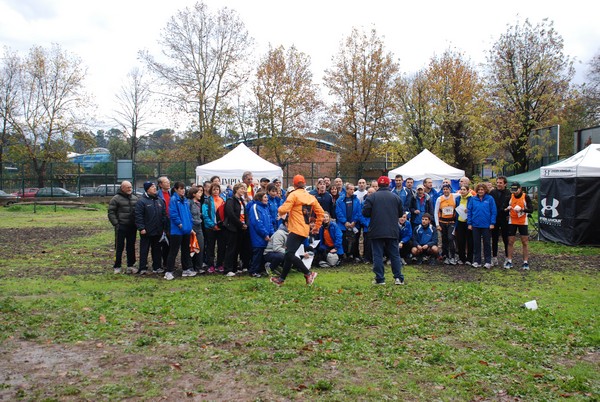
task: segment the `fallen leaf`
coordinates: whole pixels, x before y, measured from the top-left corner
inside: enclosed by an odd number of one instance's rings
[[[303,384],[301,384],[296,387],[291,389],[301,392],[299,391],[301,391],[307,388],[307,386]]]
[[[542,378],[545,376],[542,374],[537,373],[532,376],[535,378]]]
[[[489,363],[485,361],[481,360],[480,359],[479,363],[486,366],[489,366]]]
[[[104,344],[103,346],[103,343],[97,343],[96,346],[98,348],[103,348]]]
[[[456,378],[464,376],[467,373],[465,372],[460,372],[462,373],[458,373],[452,376],[451,378],[456,379]]]
[[[171,321],[167,323],[167,325],[172,326],[176,325],[176,322],[175,321]]]
[[[186,391],[186,396],[189,397],[193,397],[194,395],[194,393],[189,391]]]
[[[106,317],[104,315],[100,315],[99,320],[100,322],[105,323],[107,322]]]
[[[175,369],[177,370],[181,370],[181,364],[179,363],[171,363],[170,366]]]
[[[338,289],[337,292],[339,294],[343,293],[343,289]]]

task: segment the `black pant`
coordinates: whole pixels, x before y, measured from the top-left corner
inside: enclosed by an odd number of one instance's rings
[[[504,245],[505,255],[506,257],[508,254],[508,220],[501,217],[498,217],[496,224],[492,232],[492,256],[497,258],[498,252],[498,248],[499,238],[501,234]]]
[[[205,250],[206,258],[207,265],[217,267],[223,266],[225,257],[226,245],[226,234],[224,229],[216,231],[212,229],[208,229],[205,231],[206,237],[206,242],[207,246]],[[217,248],[216,259],[216,264],[215,261],[215,244]]]
[[[137,230],[135,225],[128,226],[124,225],[118,225],[115,229],[115,243],[116,253],[115,257],[114,268],[120,268],[122,263],[122,256],[124,249],[126,252],[127,266],[130,267],[134,265],[136,261],[135,250],[136,236]]]
[[[236,232],[226,230],[226,245],[224,264],[224,269],[225,273],[236,272],[238,267],[238,258],[242,241],[242,231]]]
[[[456,224],[456,228],[455,232],[456,234],[457,252],[460,260],[464,262],[473,262],[473,236],[472,231],[468,229],[467,222],[458,221]]]
[[[310,272],[306,267],[300,258],[295,255],[296,252],[300,246],[307,238],[294,233],[289,233],[288,238],[286,242],[286,252],[284,258],[284,262],[280,278],[284,281],[291,269],[292,265],[300,272],[307,276]]]
[[[353,254],[354,244],[357,240],[356,235],[353,231],[352,229],[348,229],[344,231],[342,231],[342,246],[345,252],[346,257],[348,258],[351,256],[355,257],[355,258],[360,256],[354,255]]]
[[[166,233],[167,239],[169,240],[168,244],[167,242],[162,242],[161,245],[161,250],[162,266],[166,268],[167,267],[169,252],[170,254],[170,237],[169,233]]]
[[[161,268],[161,255],[162,251],[160,242],[161,235],[152,236],[148,235],[140,235],[140,271],[144,271],[148,269],[148,254],[151,249],[152,260],[152,264],[153,270],[157,270]]]
[[[171,235],[170,242],[170,249],[168,257],[166,271],[169,272],[173,272],[175,269],[175,263],[179,250],[181,250],[181,264],[183,270],[189,270],[193,267],[191,258],[190,253],[190,234],[184,235]]]

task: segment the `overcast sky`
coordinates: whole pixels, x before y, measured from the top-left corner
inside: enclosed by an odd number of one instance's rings
[[[501,2],[475,1],[446,1],[436,0],[411,2],[388,0],[306,0],[302,1],[268,0],[204,0],[212,12],[224,6],[237,11],[256,43],[256,54],[263,54],[270,45],[288,47],[293,44],[301,51],[311,56],[315,81],[320,83],[325,69],[330,67],[332,57],[338,50],[342,40],[349,35],[353,27],[368,29],[374,27],[383,39],[388,50],[400,61],[401,72],[411,73],[425,67],[431,57],[451,48],[461,51],[474,63],[483,63],[493,43],[512,25],[527,18],[534,24],[546,18],[554,22],[555,28],[565,41],[564,53],[576,60],[576,82],[581,83],[588,68],[587,64],[600,49],[600,24],[590,2],[577,0],[505,0]],[[96,128],[108,129],[112,125],[106,116],[113,108],[112,103],[128,72],[139,63],[137,56],[139,49],[148,49],[156,55],[159,51],[157,43],[161,30],[176,11],[194,4],[193,0],[108,0],[98,1],[76,0],[0,0],[0,43],[24,54],[34,45],[48,46],[55,43],[80,57],[88,70],[87,88],[96,98],[101,118],[108,126]]]

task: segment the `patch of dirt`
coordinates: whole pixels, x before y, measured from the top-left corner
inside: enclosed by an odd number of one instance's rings
[[[249,386],[240,379],[240,373],[246,373],[246,368],[241,368],[239,372],[232,370],[200,376],[196,373],[213,373],[212,368],[201,362],[199,367],[185,367],[193,363],[193,359],[188,359],[183,366],[179,364],[177,356],[181,351],[174,347],[162,348],[161,353],[149,356],[125,352],[121,347],[90,343],[80,343],[73,345],[39,344],[27,341],[9,340],[0,345],[0,400],[13,400],[21,398],[36,400],[57,398],[61,400],[90,400],[88,396],[92,395],[97,398],[103,395],[110,400],[120,399],[139,400],[185,400],[194,401],[217,400],[237,401],[260,400],[283,400],[268,389],[268,384],[263,387],[255,385]],[[160,395],[149,398],[144,396],[146,391],[141,380],[146,380],[149,372],[161,384]],[[132,389],[124,395],[118,393],[123,387]]]
[[[600,255],[589,256],[573,255],[554,256],[551,258],[545,255],[530,255],[529,262],[531,272],[540,271],[548,271],[561,272],[566,270],[575,268],[590,273],[598,273],[600,270]],[[430,265],[426,263],[419,265],[411,265],[418,270],[425,272],[430,276],[442,275],[448,280],[454,281],[477,282],[482,280],[487,270],[481,267],[475,268],[465,265],[446,265],[438,261],[435,265]],[[513,262],[515,267],[512,271],[518,271],[527,274],[527,271],[521,270],[520,266],[522,261],[514,258]],[[499,259],[501,265],[504,260],[504,255],[499,252]],[[497,270],[503,270],[503,268],[498,266],[491,268]]]

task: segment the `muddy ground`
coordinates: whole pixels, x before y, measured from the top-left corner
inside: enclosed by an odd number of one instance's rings
[[[182,371],[177,357],[182,351],[177,347],[172,347],[150,356],[128,352],[118,345],[105,345],[101,343],[81,343],[60,345],[51,343],[41,344],[25,340],[11,338],[0,344],[0,400],[78,400],[90,400],[86,395],[93,395],[108,400],[212,400],[242,401],[263,400],[284,400],[279,396],[274,395],[268,386],[247,388],[241,379],[242,372],[222,372],[217,375],[201,375],[211,370],[205,363],[185,361],[196,366]],[[99,231],[82,228],[28,228],[23,229],[0,229],[0,277],[14,277],[71,275],[101,273],[110,269],[114,253],[113,244],[107,244],[105,249],[93,250],[72,250],[76,254],[87,254],[82,260],[95,262],[91,268],[89,263],[73,264],[69,267],[59,266],[44,270],[6,270],[6,259],[17,258],[52,258],[55,245],[71,242],[78,237],[95,234]],[[530,257],[531,270],[563,271],[567,266],[597,273],[600,269],[600,256],[570,256],[538,257],[534,255]],[[155,372],[161,374],[153,379],[161,384],[161,396],[131,397],[126,389],[110,388],[109,384],[114,384],[114,376],[129,375],[136,376]],[[418,269],[434,276],[442,275],[449,281],[479,281],[483,272],[466,266],[422,265]],[[200,389],[197,376],[187,373],[199,373],[202,378]],[[304,400],[301,389],[294,400]],[[597,353],[590,358],[598,359]]]

